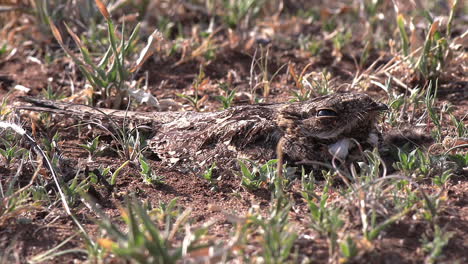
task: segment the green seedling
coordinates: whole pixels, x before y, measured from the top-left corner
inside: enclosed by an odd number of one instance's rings
[[[50,82],[49,84],[48,82],[47,89],[43,91],[43,95],[45,99],[52,100],[59,100],[65,97],[66,96],[64,96],[56,91],[57,90],[54,90]]]
[[[149,214],[151,217],[155,216],[157,220],[160,225],[169,225],[169,223],[173,223],[182,212],[181,207],[177,205],[179,198],[176,197],[167,203],[160,201],[158,206],[157,207],[150,210]]]
[[[73,61],[78,67],[88,82],[93,88],[95,98],[90,98],[91,104],[96,98],[108,103],[107,107],[117,108],[121,108],[125,106],[125,100],[129,101],[130,96],[140,102],[146,101],[154,103],[158,101],[151,94],[136,90],[130,87],[129,83],[134,72],[141,67],[154,51],[152,47],[157,40],[162,40],[162,36],[156,31],[149,37],[147,45],[142,51],[138,60],[133,63],[133,67],[129,67],[127,60],[131,55],[136,41],[139,34],[140,24],[136,25],[128,39],[125,39],[125,25],[123,25],[120,34],[118,34],[115,26],[105,5],[100,1],[96,1],[100,12],[105,19],[107,26],[107,39],[109,44],[105,53],[99,59],[99,63],[95,63],[96,59],[85,45],[86,41],[82,41],[71,29],[66,23],[65,25],[66,29],[80,51],[82,59],[80,58],[66,46],[59,29],[55,25],[50,17],[47,19],[53,34],[55,38],[64,51]],[[140,96],[143,92],[144,96]]]
[[[290,100],[293,101],[304,101],[310,99],[313,94],[311,93],[313,92],[307,84],[308,83],[304,80],[307,69],[313,64],[310,63],[305,66],[304,67],[299,75],[296,74],[296,71],[294,65],[290,63],[288,66],[288,71],[294,80],[297,91],[292,90],[294,91],[291,92],[295,98],[296,99]]]
[[[446,64],[450,57],[451,52],[450,39],[450,34],[454,15],[458,4],[458,0],[452,2],[448,21],[447,22],[447,28],[445,36],[439,29],[440,27],[440,21],[434,19],[428,10],[424,10],[423,13],[429,24],[427,29],[424,43],[422,47],[411,47],[409,35],[405,28],[412,22],[406,22],[403,15],[398,13],[396,21],[400,34],[401,44],[404,56],[409,58],[414,69],[417,69],[425,80],[434,81],[438,78],[443,71]],[[410,54],[410,49],[417,50],[420,48],[421,50],[417,56],[415,52]]]
[[[450,179],[453,175],[452,171],[449,168],[448,170],[444,170],[441,174],[435,175],[433,179],[433,183],[438,186],[441,187],[445,186],[446,184]],[[468,157],[468,154],[467,155]]]
[[[215,97],[222,103],[222,109],[226,109],[231,107],[236,93],[236,90],[234,89],[230,91],[228,86],[226,83],[222,83],[218,86],[224,91],[225,95],[226,96],[220,95]]]
[[[429,85],[426,93],[425,102],[426,108],[429,116],[431,120],[436,127],[435,134],[435,139],[439,142],[441,141],[442,137],[442,132],[441,117],[437,114],[436,109],[434,106],[436,105],[436,98],[438,87],[438,81],[433,82],[431,81],[430,80]]]
[[[200,86],[204,84],[205,78],[205,73],[203,69],[203,66],[200,66],[199,74],[197,76],[192,86],[194,90],[194,95],[192,96],[181,94],[175,94],[178,96],[183,99],[184,99],[189,102],[194,109],[195,111],[199,112],[203,102],[202,98],[199,97],[199,90]]]
[[[315,195],[315,193],[316,181],[314,177],[313,171],[308,174],[306,174],[305,169],[306,168],[302,167],[301,176],[301,189],[302,189],[301,193],[303,198],[307,201],[313,199],[311,198],[318,199],[320,198]]]
[[[217,184],[220,179],[221,178],[214,178],[214,171],[217,167],[215,162],[213,162],[213,164],[203,173],[202,177],[210,183],[212,191],[213,190],[217,190],[218,186]]]
[[[285,197],[279,197],[275,202],[275,203],[270,210],[270,215],[268,219],[264,219],[259,216],[253,216],[249,218],[253,223],[261,228],[262,232],[261,231],[262,238],[261,242],[262,250],[262,255],[265,263],[284,263],[291,259],[291,251],[298,236],[294,231],[294,229],[289,222],[288,215],[291,208],[291,205]]]
[[[460,154],[456,154],[448,155],[447,157],[449,161],[455,162],[455,163],[459,169],[464,170],[462,169],[468,167],[468,153],[464,154],[458,153]]]
[[[303,192],[303,197],[306,201],[310,212],[309,216],[311,221],[310,225],[312,229],[316,230],[318,232],[328,240],[329,248],[329,255],[330,259],[333,259],[337,252],[338,246],[338,234],[345,223],[341,216],[342,214],[340,208],[329,202],[329,189],[332,183],[329,173],[323,172],[325,177],[328,179],[326,184],[323,189],[323,192],[319,199],[311,198],[309,194]]]
[[[147,160],[141,155],[139,159],[141,169],[140,174],[143,178],[144,182],[148,183],[149,184],[160,184],[164,183],[164,178],[161,176],[156,175],[156,174],[151,167]]]
[[[258,174],[256,170],[249,170],[248,166],[242,161],[238,159],[238,163],[240,167],[241,177],[241,185],[251,191],[257,190],[258,189],[262,186],[266,185],[266,181],[267,181],[266,177],[263,176],[265,175]]]
[[[9,167],[12,162],[17,158],[23,155],[23,154],[25,150],[15,145],[11,145],[11,142],[1,140],[4,141],[4,148],[0,148],[0,153],[3,157],[5,161],[6,166]]]
[[[457,136],[461,138],[468,137],[468,126],[466,125],[467,121],[465,120],[464,120],[468,115],[466,115],[462,118],[460,120],[456,120],[458,119],[453,115],[451,113],[450,116],[451,120],[455,127],[457,132]]]
[[[229,27],[234,28],[238,27],[242,20],[244,19],[248,20],[250,17],[254,17],[259,13],[261,8],[267,1],[261,0],[222,0],[222,5],[226,11],[222,17],[223,20]]]
[[[346,45],[347,46],[350,42],[352,37],[352,35],[351,31],[345,30],[347,31],[339,31],[333,39],[332,39],[335,50],[340,51],[342,51]]]
[[[79,173],[77,173],[69,185],[64,185],[63,190],[64,188],[64,192],[67,199],[67,203],[71,206],[75,206],[79,202],[81,197],[81,193],[85,193],[88,191],[90,184],[91,186],[91,180],[89,179],[93,176],[88,176],[88,177],[84,179],[80,177]]]
[[[136,201],[128,201],[125,209],[121,210],[122,219],[126,226],[125,231],[121,231],[120,224],[115,224],[106,216],[100,211],[101,219],[100,226],[107,231],[108,237],[99,239],[98,242],[105,250],[117,256],[125,259],[131,262],[142,263],[167,263],[167,264],[183,262],[186,257],[192,252],[198,250],[207,249],[208,245],[202,242],[203,237],[207,234],[208,229],[208,225],[203,226],[194,230],[187,228],[184,229],[183,238],[184,243],[175,243],[175,237],[184,226],[188,225],[188,221],[191,211],[188,209],[178,216],[174,223],[166,226],[164,230],[160,232],[160,227],[153,222],[144,207]]]
[[[416,149],[407,154],[403,150],[398,150],[398,155],[399,161],[394,164],[394,168],[401,171],[405,173],[405,175],[409,177],[418,178],[428,176],[431,174],[433,166],[432,162],[429,156],[425,153],[418,149]]]
[[[312,72],[305,75],[306,66],[301,74],[296,81],[296,87],[300,82],[300,88],[298,92],[293,91],[293,96],[296,98],[292,101],[304,101],[309,99],[314,96],[327,95],[332,92],[329,81],[329,74],[325,71],[318,73]]]
[[[340,243],[340,245],[341,253],[345,260],[345,263],[350,261],[358,255],[359,251],[359,250],[356,244],[353,239],[349,236],[347,236],[345,240]]]
[[[436,225],[435,228],[432,241],[427,235],[423,235],[422,242],[422,247],[425,253],[427,253],[425,263],[431,264],[438,263],[443,256],[443,250],[448,244],[450,240],[455,234],[452,232],[448,232]]]
[[[97,136],[91,141],[86,144],[83,144],[79,146],[81,147],[88,151],[89,155],[88,160],[91,161],[92,161],[93,158],[100,153],[101,149],[99,149],[99,144],[100,136]]]
[[[110,183],[113,187],[116,183],[117,178],[120,173],[122,169],[128,165],[130,161],[126,160],[128,161],[126,161],[114,171],[114,174],[113,172],[111,176]]]
[[[277,160],[275,159],[266,162],[265,164],[261,165],[253,161],[245,159],[247,160],[237,160],[240,167],[241,186],[245,188],[250,191],[253,191],[266,186],[268,190],[273,190],[275,194],[280,194],[283,188],[288,186],[290,182],[290,178],[294,175],[295,168],[286,169],[284,165],[282,174],[286,176],[282,180],[278,177],[276,168]],[[245,163],[246,161],[249,165],[249,166]]]
[[[401,42],[404,56],[408,56],[409,52],[409,39],[408,34],[405,28],[405,23],[404,16],[401,14],[400,13],[397,17],[397,25],[399,30]]]

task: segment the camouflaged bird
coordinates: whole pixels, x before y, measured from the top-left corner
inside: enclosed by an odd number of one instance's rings
[[[378,146],[380,135],[376,127],[376,120],[380,112],[387,109],[386,105],[376,102],[365,94],[349,93],[322,96],[307,101],[291,103],[247,105],[234,107],[223,111],[215,112],[129,112],[105,109],[96,109],[85,106],[28,98],[24,98],[34,106],[21,106],[17,108],[38,111],[45,111],[84,118],[104,120],[109,117],[117,120],[125,118],[151,127],[154,136],[148,140],[149,147],[163,162],[184,168],[205,168],[215,162],[220,168],[234,168],[237,159],[246,159],[264,161],[276,158],[276,149],[278,142],[282,139],[282,154],[288,164],[309,164],[315,162],[330,163],[334,158],[345,161],[358,160],[361,156],[359,150]]]

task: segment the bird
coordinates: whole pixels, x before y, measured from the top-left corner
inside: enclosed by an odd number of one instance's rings
[[[49,112],[73,117],[79,119],[129,121],[140,124],[145,124],[150,128],[152,136],[146,141],[150,150],[156,155],[156,159],[168,165],[193,170],[206,168],[214,163],[219,167],[227,169],[235,168],[238,160],[245,159],[262,162],[281,157],[290,165],[309,165],[313,163],[331,163],[335,158],[346,163],[361,159],[360,150],[378,147],[382,137],[377,126],[377,120],[381,113],[387,110],[387,106],[372,99],[369,95],[362,93],[336,93],[313,98],[305,101],[234,106],[225,110],[213,112],[137,112],[94,108],[87,106],[27,97],[22,99],[30,105],[19,105],[18,109]]]

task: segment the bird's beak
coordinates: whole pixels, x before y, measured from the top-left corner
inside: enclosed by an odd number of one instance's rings
[[[382,103],[374,102],[376,103],[371,104],[368,108],[369,111],[388,111],[389,109],[387,105]]]

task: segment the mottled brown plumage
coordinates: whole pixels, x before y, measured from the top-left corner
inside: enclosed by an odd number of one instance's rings
[[[232,168],[238,159],[242,158],[265,161],[276,157],[276,147],[280,138],[284,138],[282,149],[286,162],[306,165],[312,161],[330,162],[334,157],[345,160],[356,160],[357,141],[363,149],[378,145],[380,135],[375,126],[377,116],[379,112],[386,109],[385,105],[373,101],[367,94],[344,93],[319,97],[303,102],[275,104],[265,104],[238,106],[223,111],[206,113],[190,112],[128,112],[102,109],[112,118],[121,119],[126,115],[128,119],[141,123],[151,124],[155,136],[148,141],[150,148],[160,159],[168,164],[177,164],[181,168],[203,168],[215,162],[221,168]],[[39,111],[46,111],[74,116],[81,118],[106,119],[100,112],[89,107],[34,99],[27,99],[35,106],[22,106],[18,108]]]

